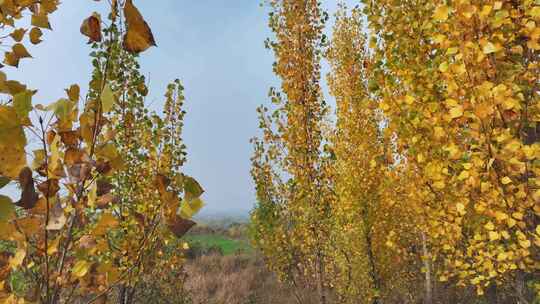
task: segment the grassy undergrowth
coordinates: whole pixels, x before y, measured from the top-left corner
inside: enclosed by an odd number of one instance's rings
[[[199,247],[205,249],[215,248],[219,248],[223,255],[229,255],[234,254],[239,252],[248,253],[252,252],[252,249],[248,242],[244,240],[233,239],[228,237],[216,234],[203,234],[199,235],[190,235],[185,238],[190,245],[190,247]]]

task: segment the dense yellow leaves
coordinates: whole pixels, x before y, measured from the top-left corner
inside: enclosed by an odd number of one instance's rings
[[[529,60],[525,55],[538,49],[538,6],[532,1],[513,3],[502,1],[473,3],[469,1],[436,1],[424,7],[402,1],[398,7],[394,2],[381,0],[374,3],[365,1],[371,30],[384,41],[374,46],[374,57],[381,67],[371,76],[381,85],[372,89],[387,120],[387,132],[396,135],[397,151],[403,157],[406,169],[420,174],[426,181],[427,189],[417,190],[411,196],[423,202],[423,210],[428,218],[434,218],[428,227],[429,236],[435,250],[442,249],[438,259],[451,262],[440,271],[445,280],[455,279],[464,284],[475,284],[479,293],[483,293],[487,284],[501,283],[519,271],[534,272],[540,266],[530,258],[535,239],[532,235],[539,197],[537,193],[538,155],[538,137],[536,133],[539,109],[536,98],[529,94],[537,80],[537,62]],[[403,102],[397,108],[391,101],[399,100],[403,96],[415,96],[414,103]],[[494,256],[507,265],[489,262]],[[523,34],[527,39],[516,39]]]

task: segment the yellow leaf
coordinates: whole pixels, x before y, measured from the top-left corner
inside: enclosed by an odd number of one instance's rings
[[[83,260],[81,260],[76,262],[72,269],[72,274],[76,277],[81,278],[85,276],[88,272],[90,267],[90,265],[87,261]]]
[[[139,11],[133,4],[132,0],[127,0],[124,9],[124,13],[126,18],[127,28],[127,32],[124,38],[124,47],[127,51],[137,53],[143,52],[150,47],[156,45],[152,32],[150,28],[142,16]]]
[[[61,139],[60,135],[56,134],[53,139],[53,140],[50,145],[50,151],[51,153],[49,167],[49,172],[53,175],[57,168],[61,165],[59,162],[61,158],[59,146],[61,141]]]
[[[447,20],[450,12],[450,8],[448,6],[444,5],[436,8],[433,15],[433,19],[437,21],[443,21]]]
[[[29,35],[31,43],[35,45],[35,44],[39,44],[42,41],[41,38],[43,34],[40,28],[36,27],[33,27]]]
[[[61,238],[58,238],[49,243],[48,247],[47,252],[48,255],[52,255],[58,252],[58,247],[60,239]]]
[[[446,133],[442,127],[435,127],[434,130],[434,135],[437,139],[441,139],[441,138],[445,137]]]
[[[31,18],[31,23],[33,26],[42,28],[51,29],[51,27],[48,19],[48,15],[44,14],[33,14]]]
[[[447,72],[449,68],[449,66],[448,62],[444,62],[439,65],[439,71],[443,73]]]
[[[492,114],[493,114],[494,110],[492,105],[487,103],[482,103],[478,105],[477,105],[474,111],[474,113],[478,118],[483,119],[487,117]]]
[[[17,250],[14,256],[9,259],[9,264],[12,269],[15,269],[22,265],[23,262],[25,257],[26,257],[26,250],[22,249],[17,249]]]
[[[409,95],[406,95],[405,97],[405,101],[408,105],[412,105],[414,103],[415,99],[415,98]]]
[[[530,247],[531,245],[531,244],[530,240],[518,240],[520,246],[526,249]]]
[[[501,237],[500,236],[497,232],[491,231],[489,231],[488,235],[490,240],[493,241],[497,240]]]
[[[514,212],[513,214],[512,212],[512,217],[518,220],[522,220],[523,218],[523,213],[518,212]]]
[[[504,185],[510,184],[513,181],[507,176],[506,176],[501,179],[501,183]]]
[[[528,14],[533,17],[535,18],[540,17],[540,6],[536,6],[534,7],[530,10]]]
[[[12,48],[13,53],[19,58],[27,58],[32,57],[28,51],[26,49],[23,44],[19,43],[16,43]]]
[[[16,42],[20,42],[24,37],[24,35],[26,32],[27,31],[23,28],[21,28],[14,30],[10,35]]]
[[[484,228],[490,231],[494,230],[494,228],[495,228],[493,223],[490,220],[485,226],[484,224]]]
[[[461,203],[457,203],[456,207],[458,212],[460,215],[464,215],[466,213],[465,210],[465,206]]]
[[[433,42],[440,44],[440,43],[444,42],[447,38],[446,36],[441,34],[438,34],[433,37]]]
[[[507,219],[507,224],[509,228],[511,228],[515,226],[516,225],[516,221],[514,219],[510,218]]]
[[[463,107],[459,105],[450,109],[450,117],[453,119],[461,117],[463,114]]]
[[[458,177],[458,180],[463,180],[469,178],[470,174],[469,176],[469,171],[465,170],[463,170]]]
[[[497,221],[503,221],[507,219],[508,217],[508,215],[502,212],[498,211],[495,212],[495,217]]]
[[[434,183],[433,184],[433,185],[435,188],[440,190],[445,188],[445,185],[444,181],[438,181]]]
[[[5,54],[4,63],[7,65],[15,67],[18,67],[20,58],[13,52],[6,52]]]
[[[458,53],[459,49],[460,48],[454,47],[450,47],[452,48],[447,49],[446,55],[453,55],[457,53]]]
[[[72,85],[71,85],[69,89],[66,90],[67,93],[70,100],[74,102],[77,102],[79,99],[80,91],[80,87],[76,84]]]
[[[497,52],[499,48],[491,42],[487,42],[483,47],[483,53],[485,54],[489,54]]]
[[[115,103],[115,97],[113,92],[109,84],[106,84],[103,91],[101,95],[102,107],[104,113],[107,113],[111,111]]]

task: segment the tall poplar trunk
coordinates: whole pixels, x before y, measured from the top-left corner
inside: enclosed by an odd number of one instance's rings
[[[489,285],[486,292],[486,298],[489,304],[498,304],[497,287],[495,283],[493,283]]]
[[[525,274],[522,270],[518,270],[516,274],[515,283],[515,288],[516,296],[520,304],[528,304],[530,303],[528,299],[527,292],[527,288],[525,282]]]
[[[326,304],[327,302],[327,296],[325,282],[325,269],[324,260],[321,251],[319,250],[317,254],[317,272],[318,270],[317,286],[319,299],[319,303],[322,304]]]
[[[431,255],[427,247],[427,240],[426,236],[424,232],[422,232],[422,253],[423,257],[422,258],[425,270],[425,289],[424,304],[432,304],[433,300],[432,276],[431,261]]]
[[[372,243],[371,230],[366,233],[366,243],[368,259],[369,267],[369,273],[372,280],[373,286],[377,293],[373,300],[373,304],[381,304],[380,298],[381,284],[380,278],[377,271],[375,263],[374,251],[373,250]]]
[[[125,285],[123,285],[120,289],[119,293],[119,297],[118,300],[119,300],[118,304],[131,304],[134,302],[133,301],[135,290],[134,288],[131,288]]]

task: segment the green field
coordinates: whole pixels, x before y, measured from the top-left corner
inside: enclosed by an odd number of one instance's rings
[[[250,252],[252,249],[248,242],[243,240],[237,240],[229,238],[225,236],[213,234],[205,234],[203,235],[191,235],[186,237],[186,239],[191,246],[199,246],[203,248],[207,248],[216,247],[220,248],[224,255],[228,255],[236,253],[241,251],[244,252]]]

